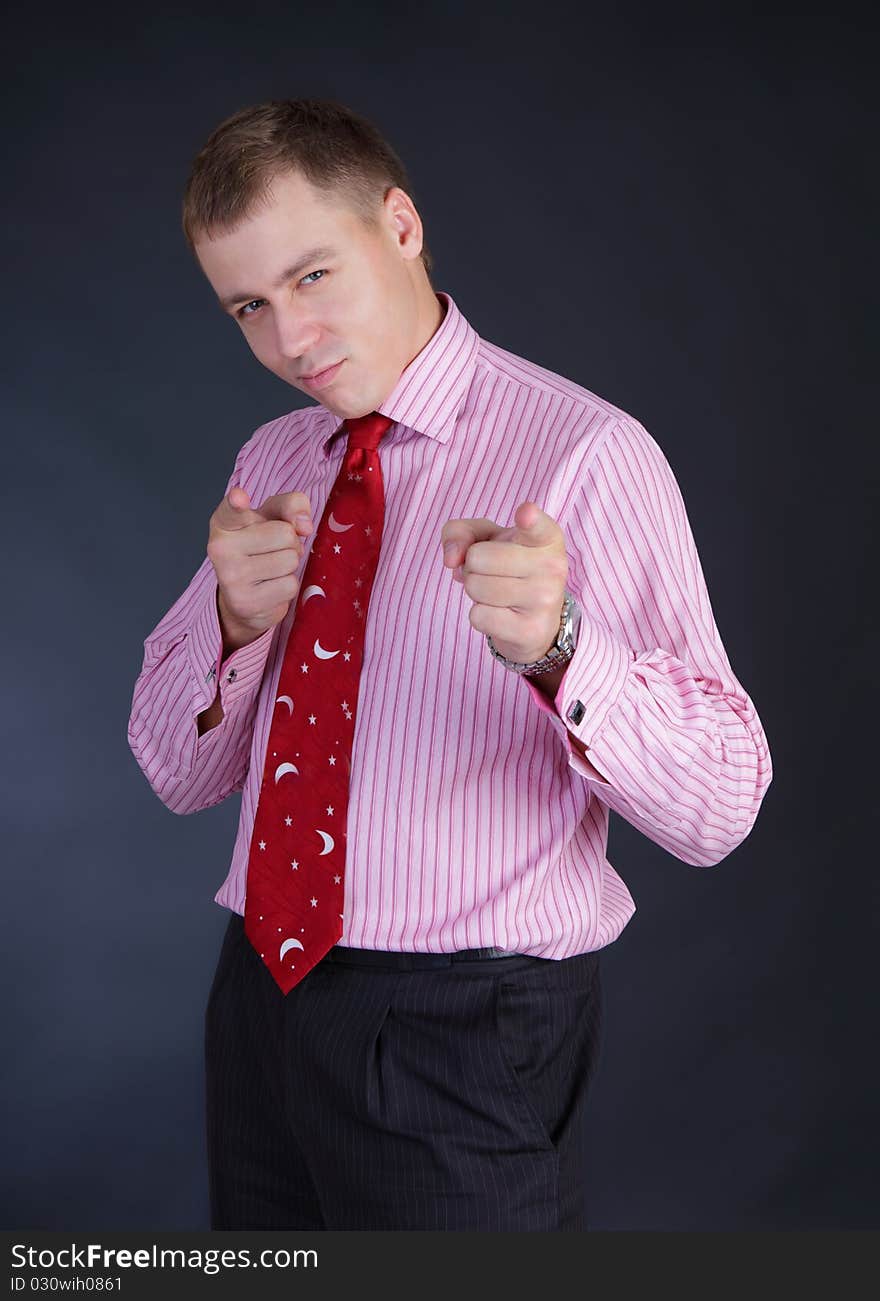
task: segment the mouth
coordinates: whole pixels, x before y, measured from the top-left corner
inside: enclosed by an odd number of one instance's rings
[[[325,387],[334,380],[340,368],[345,359],[325,369],[309,375],[302,375],[300,379],[302,383],[313,389],[319,389]]]

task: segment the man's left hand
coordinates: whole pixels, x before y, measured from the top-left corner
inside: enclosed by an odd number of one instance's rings
[[[443,564],[454,569],[453,579],[461,582],[473,602],[469,614],[470,626],[491,637],[494,647],[506,658],[519,663],[531,663],[547,654],[558,633],[568,573],[568,563],[564,533],[558,524],[535,503],[527,500],[516,508],[513,527],[504,528],[488,519],[449,520],[442,526]]]

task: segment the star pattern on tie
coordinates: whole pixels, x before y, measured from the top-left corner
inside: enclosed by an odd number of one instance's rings
[[[245,901],[245,932],[283,993],[288,993],[341,937],[343,928],[347,816],[353,739],[364,650],[365,621],[380,551],[384,512],[384,489],[378,447],[392,420],[376,413],[346,422],[348,445],[319,524],[300,585],[276,691],[265,764],[251,839]]]

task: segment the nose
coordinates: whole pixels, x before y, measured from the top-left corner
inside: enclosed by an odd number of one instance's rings
[[[287,305],[278,309],[275,314],[276,347],[279,354],[285,358],[295,361],[304,356],[312,355],[319,350],[315,346],[320,333],[317,323],[306,315],[299,309],[291,305]]]

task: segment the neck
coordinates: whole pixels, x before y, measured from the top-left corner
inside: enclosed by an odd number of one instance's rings
[[[413,357],[417,356],[423,349],[438,330],[444,319],[447,305],[441,301],[429,285],[425,294],[420,303],[418,318],[417,340]]]

